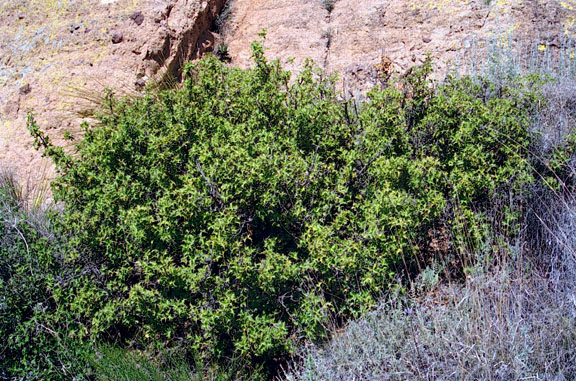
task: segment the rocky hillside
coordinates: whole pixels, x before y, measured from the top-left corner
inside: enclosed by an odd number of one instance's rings
[[[152,79],[178,76],[181,63],[210,51],[223,39],[228,46],[232,64],[244,67],[250,64],[250,44],[263,29],[267,30],[267,53],[269,57],[280,58],[291,70],[298,70],[307,57],[329,71],[338,71],[344,80],[339,83],[345,91],[364,89],[396,73],[403,73],[430,53],[441,69],[474,61],[473,51],[481,51],[484,41],[500,37],[503,44],[518,41],[540,48],[539,53],[553,49],[563,49],[575,30],[576,0],[461,0],[455,1],[413,0],[229,0],[183,0],[0,0],[0,147],[0,160],[17,171],[23,179],[38,179],[48,167],[35,151],[25,125],[27,110],[33,110],[41,126],[57,138],[62,138],[65,131],[78,129],[79,118],[90,101],[106,87],[113,88],[117,94],[138,92]]]
[[[57,139],[64,135],[64,131],[77,128],[84,109],[108,87],[119,93],[133,93],[143,88],[150,79],[178,73],[182,62],[194,58],[209,47],[205,33],[222,8],[224,0],[201,1],[197,0],[20,0],[1,0],[0,5],[0,108],[0,160],[17,171],[24,180],[38,179],[49,166],[33,149],[31,140],[25,126],[27,111],[33,110],[40,124]]]
[[[267,31],[268,56],[280,58],[288,64],[290,56],[295,60],[287,66],[296,69],[301,66],[305,58],[312,58],[317,64],[330,71],[338,71],[346,80],[347,88],[352,89],[377,83],[379,78],[388,76],[394,72],[404,73],[409,67],[422,62],[429,52],[439,68],[467,63],[472,50],[481,51],[485,41],[500,37],[505,44],[515,41],[529,42],[534,46],[561,48],[567,36],[573,36],[576,13],[576,1],[532,0],[460,0],[454,1],[422,0],[283,0],[233,0],[231,18],[225,32],[235,64],[246,66],[250,63],[250,42],[259,38],[258,34],[264,27]]]

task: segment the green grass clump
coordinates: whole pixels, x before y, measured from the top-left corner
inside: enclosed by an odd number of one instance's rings
[[[99,380],[127,380],[158,381],[162,380],[179,381],[192,381],[201,379],[197,374],[192,371],[186,359],[165,355],[161,358],[150,357],[145,353],[127,350],[111,346],[103,345],[94,352],[89,361],[92,366],[92,370]]]

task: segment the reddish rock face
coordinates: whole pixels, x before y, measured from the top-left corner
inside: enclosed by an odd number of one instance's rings
[[[40,125],[58,142],[65,131],[78,132],[80,117],[101,96],[103,87],[110,87],[118,94],[139,93],[150,80],[160,80],[179,76],[182,63],[211,51],[224,40],[227,44],[232,66],[248,67],[251,63],[250,42],[260,39],[258,33],[267,28],[266,52],[270,58],[279,58],[287,68],[297,72],[308,58],[326,70],[340,72],[340,89],[350,92],[367,89],[382,80],[404,72],[430,54],[443,74],[451,65],[475,61],[470,53],[486,39],[500,36],[503,42],[517,40],[547,49],[560,49],[566,35],[573,37],[576,17],[576,0],[455,0],[229,0],[230,11],[223,12],[219,19],[225,21],[221,28],[214,28],[214,22],[227,0],[72,0],[50,1],[0,0],[0,165],[7,165],[16,170],[23,180],[35,182],[52,167],[32,147],[32,142],[25,128],[26,113],[32,109]]]
[[[47,130],[55,141],[60,142],[65,130],[77,132],[83,110],[91,108],[91,102],[99,98],[104,88],[109,87],[119,94],[128,94],[140,92],[148,81],[179,74],[181,63],[194,58],[203,42],[199,39],[204,35],[224,5],[225,0],[65,0],[56,2],[46,0],[30,1],[0,0],[0,164],[14,169],[23,181],[37,182],[42,177],[50,174],[51,164],[32,148],[32,141],[25,127],[26,115],[29,110],[33,111],[41,127]]]
[[[250,61],[249,45],[263,29],[267,30],[266,50],[270,57],[279,58],[291,68],[296,69],[308,58],[330,71],[338,71],[343,79],[340,84],[347,89],[364,89],[373,85],[379,80],[377,66],[392,62],[391,72],[401,74],[412,66],[422,62],[429,52],[442,75],[452,65],[461,65],[462,61],[470,62],[471,49],[480,47],[485,40],[500,37],[504,45],[511,40],[520,41],[535,48],[540,44],[554,46],[554,40],[560,41],[575,34],[576,1],[533,0],[348,0],[234,0],[232,4],[232,17],[226,28],[225,34],[233,64],[248,66]]]

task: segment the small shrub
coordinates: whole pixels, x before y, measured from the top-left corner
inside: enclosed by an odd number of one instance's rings
[[[336,0],[322,0],[322,5],[325,10],[326,10],[330,13],[333,11],[335,6]]]
[[[537,73],[560,79],[573,78],[576,73],[576,58],[574,54],[575,39],[568,36],[555,36],[556,40],[553,42],[545,38],[540,41],[528,40],[511,32],[503,32],[491,38],[485,39],[471,39],[457,66],[457,71],[469,75],[480,76],[495,83],[502,83],[510,80],[518,76]]]
[[[222,43],[217,45],[215,50],[215,54],[220,60],[225,62],[230,61],[230,57],[229,53],[228,46],[227,44]]]
[[[0,176],[0,377],[23,376],[33,378],[63,377],[70,368],[72,348],[67,340],[64,328],[68,322],[61,320],[58,315],[58,304],[53,295],[71,274],[68,267],[64,265],[64,250],[62,237],[57,233],[48,215],[50,210],[41,208],[36,200],[28,198],[39,193],[25,193],[22,187],[9,171],[1,170]]]
[[[230,19],[232,15],[232,0],[227,0],[224,6],[221,11],[216,18],[215,22],[216,28],[218,32],[223,34],[224,30],[223,29],[225,25]]]

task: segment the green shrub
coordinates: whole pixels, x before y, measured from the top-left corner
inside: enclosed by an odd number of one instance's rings
[[[229,52],[228,45],[224,43],[223,43],[216,45],[215,53],[216,57],[218,57],[221,61],[226,62],[230,61],[230,57]]]
[[[573,295],[576,290],[576,213],[574,201],[576,165],[575,157],[574,120],[576,113],[576,90],[574,79],[558,75],[552,80],[547,80],[539,90],[542,98],[522,108],[529,110],[532,120],[530,145],[524,140],[516,147],[524,147],[526,159],[536,180],[529,183],[530,193],[522,192],[507,201],[507,209],[521,218],[515,221],[519,229],[507,230],[495,222],[487,229],[488,243],[482,247],[474,246],[464,282],[450,282],[440,276],[449,271],[450,258],[441,257],[419,274],[415,281],[410,283],[410,295],[395,295],[384,300],[377,309],[352,322],[331,341],[321,346],[309,345],[302,347],[284,376],[285,380],[324,380],[357,379],[367,380],[434,379],[492,379],[499,380],[522,379],[576,379],[576,306]],[[502,200],[492,199],[489,206],[497,211]],[[494,78],[504,84],[512,78]],[[537,77],[529,76],[537,85],[542,83]],[[516,144],[514,140],[507,143],[512,146]]]
[[[1,169],[0,176],[0,378],[14,376],[24,376],[30,378],[49,378],[69,371],[66,365],[73,348],[67,348],[66,336],[61,333],[67,322],[59,321],[57,312],[58,306],[53,296],[53,292],[60,287],[71,274],[63,262],[64,250],[62,238],[56,232],[48,216],[49,211],[42,208],[37,203],[30,203],[32,194],[26,194],[10,172]]]
[[[329,13],[333,11],[335,6],[335,0],[322,0],[322,4],[323,8],[329,12]]]
[[[60,174],[53,184],[54,195],[65,204],[64,224],[73,240],[68,258],[80,272],[63,291],[53,296],[62,313],[79,324],[70,335],[141,345],[183,346],[207,359],[237,357],[272,369],[304,339],[322,339],[330,326],[370,310],[395,281],[397,271],[426,254],[426,232],[441,225],[466,233],[466,240],[452,242],[452,250],[482,241],[487,212],[497,190],[507,198],[521,197],[524,185],[532,180],[525,151],[531,140],[527,131],[529,107],[536,96],[525,82],[504,88],[468,79],[451,81],[435,89],[429,79],[430,61],[407,77],[400,92],[395,86],[371,91],[364,106],[338,97],[333,78],[324,78],[309,64],[293,81],[277,62],[267,63],[260,45],[254,44],[254,69],[230,69],[211,56],[185,68],[186,81],[180,88],[133,99],[108,99],[98,124],[88,128],[74,155],[53,146],[31,119],[29,127],[39,146],[54,159]],[[512,228],[517,216],[500,207],[500,218]]]

